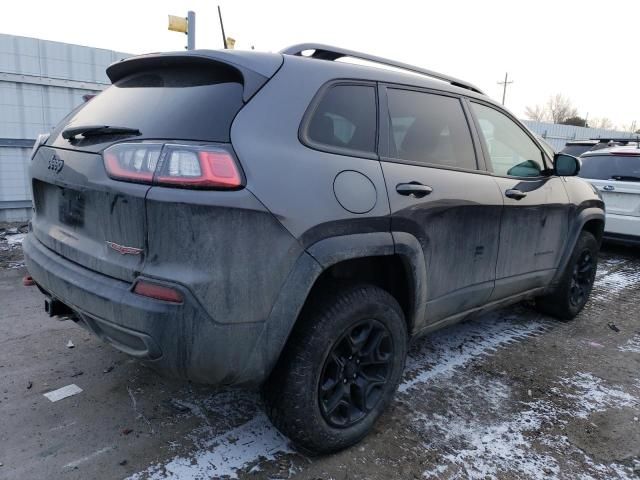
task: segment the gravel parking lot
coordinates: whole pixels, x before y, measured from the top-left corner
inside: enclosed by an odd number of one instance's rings
[[[442,330],[419,341],[412,350],[397,399],[368,438],[353,448],[331,457],[309,457],[293,450],[262,414],[258,392],[231,389],[221,390],[165,379],[101,342],[71,322],[48,319],[42,308],[43,298],[35,287],[23,287],[19,231],[0,237],[0,478],[142,479],[241,478],[361,479],[416,478],[488,478],[633,479],[640,475],[640,250],[608,246],[601,255],[595,290],[585,310],[573,323],[560,323],[520,305]],[[76,384],[83,392],[53,403],[42,394],[70,384]]]

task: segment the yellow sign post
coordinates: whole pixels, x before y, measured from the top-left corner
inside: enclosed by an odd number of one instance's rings
[[[195,22],[196,24],[195,12],[189,10],[187,18],[170,15],[168,17],[168,30],[183,33],[187,35],[187,49],[191,50],[195,49]]]
[[[168,18],[169,19],[168,28],[171,31],[186,33],[188,32],[188,22],[186,18],[172,15],[169,15]]]

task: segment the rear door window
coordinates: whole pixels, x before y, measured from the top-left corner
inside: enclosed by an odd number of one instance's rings
[[[205,64],[146,69],[123,78],[86,103],[83,107],[68,119],[66,126],[105,125],[138,129],[142,134],[139,138],[174,139],[225,142],[229,141],[231,123],[243,104],[243,85],[240,73],[226,65],[209,62]],[[106,141],[104,137],[95,137],[95,141]],[[64,141],[65,147],[69,149],[69,143]]]
[[[376,149],[376,135],[377,115],[375,87],[366,85],[347,85],[340,84],[329,87],[326,91],[306,124],[304,139],[312,146],[324,150],[342,152],[347,151],[374,153]]]
[[[460,100],[456,98],[417,91],[388,88],[387,93],[390,125],[389,134],[390,157],[420,163],[465,169],[477,169],[477,164],[470,131]]]
[[[580,177],[590,179],[628,181],[633,181],[640,182],[640,155],[598,155],[592,156],[581,157],[582,165],[579,174]]]

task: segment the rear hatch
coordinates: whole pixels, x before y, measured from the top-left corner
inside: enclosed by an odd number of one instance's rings
[[[613,154],[592,155],[581,157],[582,163],[580,176],[590,181],[601,193],[608,213],[620,215],[640,217],[640,149],[623,149]]]
[[[233,56],[222,52],[207,52],[203,56],[196,53],[162,54],[131,58],[110,66],[108,73],[114,84],[66,117],[56,128],[47,142],[38,148],[30,167],[34,204],[32,223],[34,236],[47,247],[64,257],[90,269],[129,282],[143,269],[147,239],[145,199],[151,185],[174,182],[177,174],[183,183],[170,186],[189,188],[216,188],[219,184],[199,184],[190,161],[205,157],[215,168],[219,168],[218,153],[233,155],[229,143],[231,123],[248,98],[275,73],[282,60],[275,57],[259,58],[257,72],[233,61]],[[168,156],[164,176],[160,176],[161,155]],[[183,145],[183,151],[176,151],[176,145]],[[218,145],[213,150],[205,145]]]

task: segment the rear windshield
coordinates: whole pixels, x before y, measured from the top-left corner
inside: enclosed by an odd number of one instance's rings
[[[121,79],[94,98],[69,119],[68,125],[78,126],[89,125],[106,125],[138,129],[142,133],[141,138],[177,139],[228,142],[231,124],[236,114],[243,105],[242,95],[243,91],[242,78],[236,70],[211,62],[211,66],[199,65],[185,65],[152,69],[132,74]]]
[[[576,157],[590,150],[595,146],[592,145],[568,145],[563,148],[561,152],[569,155],[576,156]]]
[[[640,156],[604,155],[592,156],[582,157],[582,165],[579,176],[590,179],[633,181],[640,181]]]

